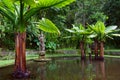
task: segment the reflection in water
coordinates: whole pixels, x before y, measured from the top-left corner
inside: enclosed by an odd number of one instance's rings
[[[100,63],[100,66],[102,77],[103,80],[106,80],[105,71],[105,66],[103,61],[98,62]]]
[[[46,74],[46,66],[45,68],[46,62],[40,62],[40,70],[41,68],[40,73],[40,80],[45,80]]]
[[[87,60],[85,61],[81,61],[80,58],[62,58],[60,59],[55,59],[51,61],[46,63],[42,62],[31,62],[28,64],[28,68],[31,72],[31,77],[28,79],[16,79],[19,80],[120,80],[120,76],[119,76],[120,74],[119,69],[120,63],[120,59],[116,60],[117,59],[107,59],[104,61],[91,61]],[[13,66],[9,66],[11,67],[1,68],[0,71],[0,80],[16,80],[9,76],[11,73],[13,69]]]
[[[81,67],[82,73],[85,73],[81,76],[83,76],[82,79],[83,80],[93,80],[95,77],[96,76],[94,72],[93,73],[93,68],[94,68],[91,61],[89,61],[86,63],[85,61],[81,61]]]
[[[96,80],[106,80],[105,71],[105,62],[103,61],[97,61],[96,63],[95,61],[96,69]]]

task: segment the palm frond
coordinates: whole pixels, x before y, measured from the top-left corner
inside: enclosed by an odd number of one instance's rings
[[[12,12],[8,9],[6,7],[6,9],[0,6],[0,13],[9,19],[14,23],[15,16],[13,12]]]

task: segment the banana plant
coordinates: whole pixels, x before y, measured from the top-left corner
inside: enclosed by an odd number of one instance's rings
[[[93,34],[95,38],[95,40],[98,42],[96,43],[100,42],[100,59],[103,60],[104,58],[104,43],[106,40],[106,38],[114,39],[111,37],[116,36],[120,36],[120,34],[116,34],[114,33],[120,31],[120,29],[117,29],[117,26],[110,26],[106,27],[104,23],[100,21],[97,21],[95,25],[89,25],[89,28],[94,31],[94,34]]]
[[[35,14],[41,10],[46,9],[51,7],[54,8],[61,8],[75,1],[76,0],[0,0],[0,13],[11,21],[13,25],[14,29],[15,37],[16,35],[15,42],[15,50],[16,52],[15,57],[15,61],[14,76],[17,77],[24,77],[29,76],[29,72],[30,73],[26,68],[26,63],[25,48],[26,50],[25,46],[26,42],[25,43],[26,39],[26,30],[28,23],[27,23],[30,18]],[[40,20],[38,25],[36,26],[38,26],[40,30],[41,29],[48,32],[58,33],[59,35],[60,31],[56,27],[50,20],[43,18],[44,19]]]
[[[86,44],[90,43],[91,42],[90,35],[92,34],[92,30],[91,32],[90,30],[85,28],[81,23],[79,26],[77,26],[73,25],[73,28],[69,29],[65,29],[69,32],[75,34],[75,36],[74,37],[80,41],[80,45],[81,57],[82,60],[85,59],[85,50]]]

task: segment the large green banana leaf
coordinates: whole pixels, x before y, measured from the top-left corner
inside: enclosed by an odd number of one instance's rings
[[[42,20],[40,20],[38,25],[37,25],[39,29],[43,30],[43,31],[51,33],[55,33],[60,34],[60,32],[58,28],[48,19],[42,18]]]
[[[52,7],[59,8],[63,7],[75,1],[76,0],[37,0],[35,5],[28,11],[24,14],[25,21],[29,19],[29,18],[40,10]],[[26,3],[28,3],[27,1]],[[31,1],[32,0],[30,0],[30,1]]]

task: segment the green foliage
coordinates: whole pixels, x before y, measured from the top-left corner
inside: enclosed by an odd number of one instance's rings
[[[28,27],[29,20],[30,20],[33,15],[37,13],[41,10],[43,10],[51,7],[54,8],[60,8],[65,6],[75,1],[76,0],[36,0],[38,1],[34,0],[28,0],[30,1],[26,0],[0,0],[0,13],[11,21],[11,26],[13,26],[13,30],[15,30],[11,32],[25,32],[27,27]],[[50,20],[46,19],[42,19],[39,24],[41,24],[41,26],[39,28],[45,31],[49,32],[60,33],[58,29]],[[29,32],[33,32],[33,34],[31,34],[36,36],[38,34],[38,30],[36,30],[36,32],[30,31],[30,27],[28,30]],[[33,37],[29,36],[29,40],[30,39]],[[35,28],[33,29],[35,30]],[[54,31],[55,30],[57,31]]]
[[[119,23],[120,18],[119,13],[120,15],[120,9],[119,11],[120,7],[119,3],[120,5],[120,0],[108,0],[104,5],[103,10],[105,14],[106,15],[107,15],[109,19],[107,21],[107,25],[115,25],[120,26],[120,21]]]
[[[99,20],[104,21],[106,21],[107,17],[102,11],[102,9],[104,6],[105,2],[107,2],[107,0],[77,0],[76,6],[77,4],[76,9],[77,7],[75,14],[75,24],[82,23],[84,25],[87,23],[91,23],[95,22]]]
[[[93,12],[93,13],[90,17],[91,20],[96,21],[100,21],[104,22],[108,19],[108,15],[107,17],[103,12]]]
[[[46,47],[47,50],[50,51],[55,51],[57,46],[58,45],[54,42],[47,42]]]
[[[1,4],[3,5],[1,6],[0,7],[0,13],[5,16],[13,22],[13,26],[18,27],[18,29],[16,30],[21,31],[25,31],[26,27],[25,29],[26,25],[25,27],[25,22],[40,10],[51,7],[57,7],[57,8],[66,6],[67,5],[74,1],[75,0],[55,0],[57,1],[53,0],[43,0],[45,1],[41,0],[38,1],[30,0],[34,2],[35,2],[34,6],[29,9],[30,10],[27,10],[23,9],[27,7],[28,6],[23,6],[24,3],[21,3],[14,2],[14,4],[10,2],[12,4],[9,4],[10,6],[6,6],[6,2],[8,3],[7,1],[9,0],[1,0],[0,3]],[[16,16],[16,12],[15,14],[14,11],[18,12]],[[29,3],[30,1],[28,1],[29,6],[31,4]],[[27,1],[25,0],[23,0],[23,2]],[[11,10],[11,5],[13,7]],[[18,6],[18,10],[17,8],[16,6]],[[21,4],[20,6],[18,5]]]
[[[56,8],[60,8],[65,6],[73,2],[74,1],[76,0],[39,0],[39,2],[38,0],[33,8],[32,8],[27,12],[26,12],[24,16],[25,16],[25,21],[29,19],[29,18],[40,10],[52,7]]]
[[[89,25],[89,28],[94,31],[94,36],[95,34],[94,38],[95,37],[100,41],[105,41],[107,37],[108,38],[113,38],[111,37],[115,35],[116,36],[120,36],[120,34],[117,34],[113,33],[119,31],[119,29],[117,29],[117,26],[113,26],[105,27],[105,24],[103,22],[99,21],[97,21],[95,25]]]
[[[33,23],[32,20],[31,20],[28,26],[26,31],[27,33],[27,48],[32,48],[37,49],[39,45],[39,42],[38,37],[40,34],[40,30],[35,26],[37,25]]]
[[[53,33],[61,34],[60,33],[60,32],[56,26],[48,19],[42,18],[42,20],[40,20],[38,27],[40,29],[46,32]]]
[[[0,25],[0,38],[5,36],[5,32],[4,34],[5,30],[5,27],[2,25]]]
[[[91,37],[89,36],[91,36],[93,31],[88,28],[87,29],[81,24],[80,23],[79,27],[72,26],[74,27],[71,29],[65,29],[69,32],[75,34],[74,36],[77,40],[78,38],[79,43],[77,43],[79,46],[80,42],[83,42],[85,46],[83,46],[88,54],[89,52],[90,54],[90,50],[89,46],[92,42]],[[73,37],[72,35],[71,37]]]
[[[85,29],[83,25],[81,24],[80,23],[79,27],[77,27],[73,25],[73,28],[71,29],[66,29],[67,31],[76,35],[75,37],[81,41],[83,41],[87,39],[88,37],[89,39],[88,35],[92,34],[92,31],[89,31],[89,29]]]

